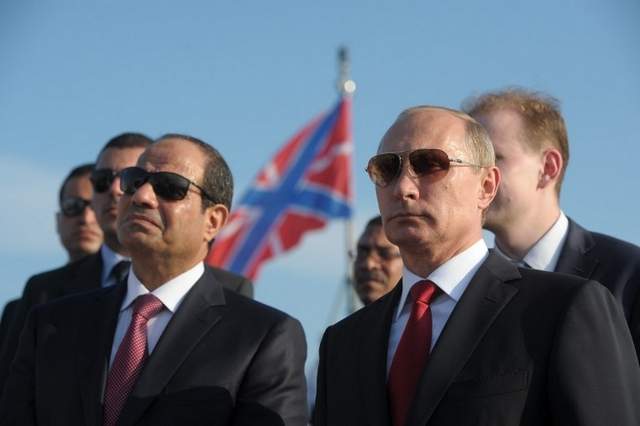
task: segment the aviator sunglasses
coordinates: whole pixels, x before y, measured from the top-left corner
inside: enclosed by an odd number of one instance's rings
[[[365,170],[374,184],[380,187],[385,187],[389,185],[399,176],[403,166],[403,162],[408,160],[409,168],[409,175],[416,177],[423,177],[427,178],[431,181],[435,181],[444,177],[448,172],[451,167],[483,167],[460,159],[454,158],[450,158],[446,152],[440,149],[417,149],[412,151],[392,152],[375,155],[369,161]]]
[[[150,172],[138,167],[129,167],[120,171],[120,188],[125,194],[132,195],[147,182],[150,183],[156,195],[167,201],[177,201],[185,198],[191,184],[199,189],[204,197],[214,202],[216,201],[200,186],[187,178],[175,173],[169,172]]]
[[[86,208],[90,206],[90,201],[82,198],[76,197],[69,197],[61,201],[60,208],[64,216],[69,217],[75,217],[79,216],[83,213]]]

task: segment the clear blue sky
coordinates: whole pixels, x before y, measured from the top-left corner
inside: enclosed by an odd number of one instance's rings
[[[112,2],[7,0],[0,2],[0,176],[6,190],[1,216],[0,263],[4,275],[0,301],[19,295],[28,275],[60,265],[66,260],[55,233],[56,192],[65,173],[73,166],[95,159],[97,151],[109,138],[122,131],[137,130],[156,136],[168,132],[186,132],[212,143],[227,157],[236,178],[238,197],[265,161],[302,125],[335,102],[336,49],[344,43],[352,52],[352,76],[359,86],[354,99],[355,171],[355,230],[377,211],[373,189],[362,170],[384,132],[402,108],[423,103],[457,107],[466,96],[512,84],[545,91],[561,99],[570,134],[571,158],[562,196],[564,211],[584,226],[640,244],[639,212],[640,152],[640,3],[636,0],[515,1],[511,0],[382,2],[308,1],[257,2],[136,0]],[[297,250],[267,265],[256,284],[256,298],[286,311],[303,321],[309,342],[310,359],[314,357],[344,270],[342,223],[337,223],[307,238]]]

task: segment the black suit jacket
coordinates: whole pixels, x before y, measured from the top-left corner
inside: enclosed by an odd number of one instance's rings
[[[631,331],[638,355],[640,358],[640,247],[606,235],[587,231],[570,218],[567,238],[560,255],[556,268],[556,272],[566,273],[597,281],[609,289],[622,306]]]
[[[15,315],[16,308],[19,303],[19,299],[14,299],[7,302],[2,312],[2,315],[0,321],[0,348],[2,348],[3,344],[8,333],[8,329],[10,324],[12,320]]]
[[[420,379],[407,424],[411,426],[438,425],[551,425],[640,425],[640,371],[621,309],[607,290],[598,283],[567,275],[517,268],[497,254],[490,254],[472,279],[448,320],[432,352]],[[366,425],[379,426],[391,424],[386,387],[386,359],[391,319],[401,294],[401,284],[387,295],[326,330],[321,344],[314,426]]]
[[[306,425],[306,403],[304,369],[306,344],[300,323],[283,313],[225,289],[212,270],[207,268],[205,273],[184,298],[147,361],[121,414],[118,425]],[[104,387],[109,355],[120,306],[126,291],[125,284],[64,298],[34,308],[25,327],[0,408],[0,425],[101,425]]]
[[[101,254],[98,252],[56,269],[38,274],[30,278],[25,286],[20,302],[15,309],[14,317],[9,326],[7,336],[0,355],[0,397],[16,350],[20,334],[23,328],[30,310],[35,306],[66,296],[100,288],[103,265]],[[253,284],[245,278],[217,268],[212,268],[213,272],[225,287],[249,297],[253,296]]]

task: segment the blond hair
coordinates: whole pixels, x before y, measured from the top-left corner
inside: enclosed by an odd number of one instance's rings
[[[473,117],[477,117],[481,115],[503,110],[507,110],[517,113],[521,118],[523,125],[523,130],[521,138],[526,147],[535,153],[540,153],[546,148],[550,146],[557,149],[561,154],[563,161],[562,169],[557,180],[556,191],[559,196],[564,176],[569,159],[569,152],[568,137],[565,123],[560,111],[560,104],[557,99],[541,92],[532,91],[522,88],[512,87],[501,90],[484,93],[477,97],[469,98],[463,102],[463,110]]]

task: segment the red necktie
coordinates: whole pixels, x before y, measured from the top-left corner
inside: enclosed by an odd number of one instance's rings
[[[116,423],[127,398],[131,392],[142,367],[148,355],[147,342],[147,321],[160,312],[164,307],[161,301],[149,293],[137,298],[134,303],[131,323],[119,347],[108,375],[104,403],[104,426],[114,426]]]
[[[417,384],[428,358],[431,346],[432,328],[432,318],[429,304],[437,289],[436,285],[430,281],[419,281],[411,288],[410,293],[413,303],[411,313],[395,353],[389,373],[388,388],[393,426],[401,426],[405,424],[410,407],[415,395]]]

